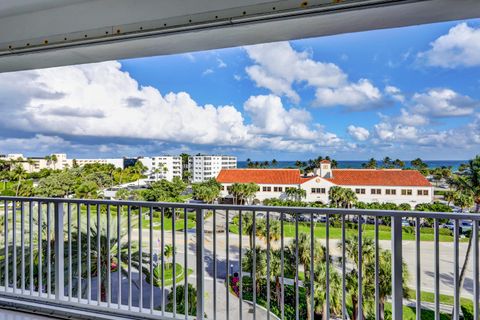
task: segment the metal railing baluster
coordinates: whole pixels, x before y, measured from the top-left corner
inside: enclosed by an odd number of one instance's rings
[[[42,207],[42,204],[39,200],[38,205],[38,284],[39,291],[38,293],[41,297],[43,290],[43,253],[42,246],[43,235],[42,231],[43,231]],[[8,266],[8,255],[6,255],[6,266]],[[6,278],[8,281],[8,273],[6,273]],[[9,220],[5,219],[6,223]]]
[[[17,219],[16,214],[16,208],[17,204],[15,200],[12,203],[12,248],[13,252],[12,257],[12,280],[13,290],[14,294],[16,292],[17,284],[17,251],[16,230]]]
[[[68,300],[71,301],[72,299],[72,236],[71,227],[72,223],[71,214],[71,203],[67,203],[67,223],[68,251],[68,268],[67,272],[68,280]]]
[[[25,226],[24,222],[25,218],[24,207],[24,203],[22,200],[20,203],[21,217],[20,216],[21,231],[21,240],[20,238],[21,244],[21,295],[25,294]]]
[[[421,247],[420,245],[421,237],[420,218],[418,216],[415,221],[415,231],[416,253],[416,320],[421,320],[421,301],[422,299],[421,294],[421,255],[420,253]]]
[[[341,226],[342,258],[342,320],[346,320],[347,319],[346,298],[346,260],[345,262],[346,257],[345,240],[346,240],[345,227],[345,215],[342,214],[341,219]]]
[[[460,299],[459,270],[459,221],[457,218],[454,222],[454,265],[453,275],[454,281],[454,306],[453,319],[460,320]]]
[[[106,291],[107,304],[109,308],[111,305],[111,209],[109,204],[108,203],[106,208],[107,212],[107,230],[106,235],[107,255],[106,259],[107,285]]]
[[[379,284],[379,262],[380,256],[379,239],[379,220],[377,216],[375,216],[374,221],[375,226],[374,229],[375,254],[375,283]],[[380,318],[380,298],[379,285],[375,286],[375,320],[379,320]]]
[[[184,288],[185,292],[184,296],[185,314],[185,319],[188,319],[188,309],[189,311],[188,304],[188,221],[187,210],[188,209],[184,208],[184,260]]]
[[[358,254],[358,290],[358,315],[357,319],[363,319],[363,273],[362,275],[363,269],[363,260],[362,227],[362,219],[363,219],[362,215],[358,215],[358,246],[357,250]]]
[[[88,203],[86,204],[87,214],[86,220],[87,244],[87,252],[86,256],[87,262],[87,301],[89,305],[91,302],[91,271],[92,273],[91,266],[91,223],[90,225],[91,211],[90,204]]]
[[[480,255],[479,248],[479,221],[474,220],[473,223],[473,235],[472,233],[473,239],[473,280],[474,286],[473,284],[474,291],[473,289],[474,312],[474,320],[480,320],[480,288],[479,275],[480,271],[479,264],[480,263],[479,259]]]
[[[271,300],[270,302],[271,297],[270,286],[270,213],[268,210],[266,213],[266,230],[267,250],[267,272],[266,276],[267,290],[267,320],[270,320],[270,306]]]
[[[284,253],[285,249],[284,244],[284,225],[285,213],[281,211],[280,229],[281,235],[280,233],[281,249],[280,255],[281,262],[280,260],[281,266],[281,300],[281,320],[284,320],[285,316],[284,311],[284,282]]]
[[[51,299],[51,223],[50,218],[51,214],[50,209],[50,203],[46,202],[46,219],[47,229],[46,242],[47,248],[46,252],[47,256],[47,297]]]
[[[243,233],[242,231],[243,223],[242,221],[243,213],[241,209],[239,212],[239,253],[238,268],[239,280],[238,284],[239,288],[239,320],[243,320],[243,287],[242,260],[242,243]]]
[[[153,291],[154,285],[154,279],[153,258],[154,254],[153,249],[153,209],[151,206],[149,209],[149,255],[150,253],[149,262],[150,284],[150,314],[153,314],[154,306],[154,289]]]
[[[225,239],[226,249],[226,265],[225,263],[226,269],[226,316],[226,320],[230,320],[229,319],[230,301],[229,300],[230,292],[229,294],[230,286],[230,279],[229,266],[229,235],[229,211],[227,208],[226,213],[226,219],[225,231],[226,235]]]
[[[30,200],[29,205],[29,255],[30,259],[29,264],[29,283],[30,295],[34,296],[33,295],[34,287],[34,270],[33,266],[34,262],[33,255],[34,255],[33,240],[33,220],[34,202]]]
[[[299,311],[300,307],[299,302],[299,242],[298,244],[299,237],[298,218],[298,214],[295,214],[295,307],[296,305],[295,312],[295,316],[296,320],[299,320]]]
[[[398,215],[392,216],[392,226],[391,230],[392,234],[392,239],[391,243],[392,247],[392,312],[392,320],[403,320],[403,287],[402,283],[403,281],[402,276],[403,272],[402,243],[402,216]]]
[[[172,289],[173,295],[173,316],[175,319],[177,312],[177,305],[176,284],[176,247],[175,243],[176,227],[176,208],[172,206],[172,245],[173,249],[172,260],[172,275],[173,285]]]
[[[117,207],[117,267],[116,265],[118,276],[118,284],[117,298],[118,308],[120,309],[122,305],[122,282],[121,261],[121,252],[122,248],[121,235],[121,222],[122,210],[122,206],[120,203]]]
[[[55,266],[55,300],[59,301],[63,300],[65,292],[64,285],[64,257],[65,253],[64,248],[64,202],[58,202],[54,204],[54,215],[55,213],[54,221],[54,226]]]
[[[314,226],[314,213],[312,212],[310,216],[310,301],[310,309],[311,315],[310,319],[314,319],[315,315],[315,310],[314,291],[315,293],[314,286],[314,259],[315,255],[314,250],[315,245]],[[327,301],[328,300],[330,296],[326,296]],[[328,279],[328,273],[327,275],[326,273],[327,277]]]
[[[216,236],[217,230],[216,225],[217,227],[216,218],[216,209],[213,209],[213,218],[212,216],[213,222],[213,319],[216,320],[217,316],[217,263],[217,253],[216,251],[217,247]]]
[[[256,253],[256,232],[257,234],[256,227],[256,213],[252,211],[252,226],[253,232],[252,239],[253,255],[252,276],[253,306],[254,304],[253,313],[253,319],[255,320],[256,318],[256,309],[257,299],[256,274],[256,258],[257,260]]]
[[[79,202],[77,205],[77,260],[78,258],[77,267],[77,295],[78,301],[80,304],[82,297],[82,259],[81,238],[82,231],[81,222],[81,205]]]
[[[166,315],[165,314],[166,299],[165,292],[165,276],[164,278],[165,270],[165,263],[164,259],[165,249],[165,228],[164,219],[165,209],[166,208],[162,207],[161,212],[161,248],[160,256],[161,260],[161,297],[162,299],[161,304],[162,316]]]
[[[4,254],[5,258],[4,271],[4,285],[5,291],[8,291],[9,283],[9,241],[8,237],[9,233],[8,212],[8,202],[6,199],[4,202]]]
[[[330,320],[330,265],[330,247],[329,243],[330,233],[330,215],[326,213],[326,245],[325,249],[326,269],[326,318]]]
[[[203,209],[196,209],[196,248],[197,256],[196,265],[197,277],[196,282],[197,290],[196,317],[197,320],[204,319],[204,289],[204,225],[204,214]]]
[[[439,251],[439,223],[438,219],[434,219],[434,294],[435,316],[435,320],[440,320],[440,274]]]
[[[97,265],[96,269],[97,273],[97,305],[101,304],[102,297],[101,299],[102,294],[101,290],[102,276],[102,267],[101,260],[102,256],[101,237],[102,230],[100,212],[101,212],[101,208],[99,204],[97,204],[96,207],[96,219],[97,217],[96,223],[97,243],[96,245],[97,259],[96,263]]]
[[[138,269],[139,275],[138,279],[139,283],[139,289],[138,302],[140,312],[144,311],[143,310],[143,272],[142,268],[143,264],[143,249],[142,251],[143,243],[142,227],[143,221],[143,217],[142,206],[140,206],[138,210],[139,214],[139,265]]]
[[[131,233],[132,229],[131,216],[131,207],[132,206],[128,205],[127,210],[127,226],[128,224],[127,231],[128,235],[127,236],[128,254],[127,252],[128,258],[128,263],[127,261],[128,267],[128,294],[127,298],[128,302],[128,310],[131,311],[132,305],[132,266],[131,261],[132,255],[131,244],[132,238]]]

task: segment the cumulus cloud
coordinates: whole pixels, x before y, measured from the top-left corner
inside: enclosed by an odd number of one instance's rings
[[[349,127],[348,125],[347,131],[350,136],[356,140],[360,141],[364,141],[368,139],[370,135],[370,132],[365,128],[358,126],[350,125]]]
[[[401,102],[402,104],[405,100],[405,98],[400,89],[394,86],[389,85],[385,87],[385,93],[397,101]]]
[[[315,149],[322,145],[340,143],[340,139],[336,135],[326,132],[321,127],[310,125],[311,119],[309,113],[304,110],[294,108],[286,111],[279,98],[274,96],[252,97],[244,106],[251,120],[251,124],[246,122],[242,113],[232,105],[214,106],[210,104],[200,105],[186,92],[170,93],[163,95],[155,88],[147,86],[141,86],[126,72],[122,71],[119,62],[105,62],[97,64],[73,66],[24,72],[0,74],[0,108],[3,114],[8,113],[8,117],[0,117],[1,127],[45,135],[110,138],[115,139],[146,139],[189,144],[299,151]],[[274,112],[279,112],[281,117],[276,116]]]
[[[416,93],[412,99],[415,104],[412,110],[417,113],[434,117],[450,117],[465,116],[473,114],[480,105],[480,103],[467,96],[462,95],[450,89],[442,88],[444,89],[432,89],[425,93]]]
[[[395,118],[396,122],[397,122],[404,125],[411,126],[420,126],[425,125],[429,123],[429,119],[426,117],[422,115],[418,114],[413,114],[407,111],[407,110],[403,108],[400,110],[401,114],[397,117]]]
[[[299,104],[300,97],[293,87],[294,84],[305,84],[313,88],[316,92],[315,105],[323,107],[342,105],[352,110],[362,110],[380,105],[382,94],[368,79],[361,79],[357,82],[350,82],[347,75],[336,65],[332,63],[321,62],[313,60],[307,52],[299,52],[293,49],[288,42],[280,42],[246,47],[247,54],[255,64],[246,68],[246,72],[258,87],[266,88],[276,95],[288,97],[294,103]]]
[[[436,66],[445,68],[468,67],[480,66],[480,28],[472,28],[466,23],[461,23],[450,29],[446,35],[442,35],[430,44],[431,46],[430,50],[418,54],[419,59],[427,65],[432,66]]]

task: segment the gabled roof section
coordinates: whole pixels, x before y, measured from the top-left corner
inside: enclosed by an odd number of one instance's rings
[[[419,171],[413,170],[387,169],[332,169],[333,177],[324,179],[337,185],[356,186],[400,186],[431,187],[430,183]]]
[[[305,178],[301,177],[300,170],[298,169],[222,169],[217,178],[218,183],[255,183],[260,184],[297,185],[307,181]]]

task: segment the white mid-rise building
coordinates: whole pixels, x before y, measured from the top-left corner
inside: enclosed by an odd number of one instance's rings
[[[195,183],[199,182],[203,182],[213,178],[216,178],[222,169],[233,169],[237,168],[237,158],[233,156],[211,155],[198,155],[196,156],[191,156],[189,159],[189,170],[191,174],[191,181]]]
[[[98,163],[103,164],[111,164],[118,168],[124,169],[124,161],[122,158],[112,159],[68,159],[67,154],[61,153],[54,154],[44,157],[26,157],[22,154],[9,154],[0,158],[0,160],[9,161],[13,161],[17,165],[21,165],[24,169],[26,171],[30,173],[34,172],[38,172],[43,169],[47,169],[62,170],[66,168],[72,168],[74,165],[81,166],[88,164]]]
[[[154,157],[142,157],[138,159],[147,169],[146,173],[150,180],[155,180],[155,181],[164,179],[170,181],[172,181],[174,177],[182,178],[183,169],[182,168],[182,158],[179,156],[156,156]]]

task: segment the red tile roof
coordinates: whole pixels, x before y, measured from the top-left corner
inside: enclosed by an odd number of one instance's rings
[[[380,186],[419,186],[430,187],[431,185],[429,181],[419,172],[415,170],[411,170],[389,169],[384,170],[368,169],[332,169],[333,178],[325,179],[337,185]]]
[[[320,163],[325,164],[329,164],[332,162],[330,161],[325,159],[325,160],[320,161]]]
[[[388,169],[384,170],[368,169],[333,169],[333,178],[324,178],[328,181],[337,185],[357,186],[409,186],[430,187],[431,185],[425,177],[420,172],[413,170],[392,170]],[[221,183],[246,183],[269,184],[278,184],[297,185],[318,177],[302,177],[298,169],[222,169],[217,177],[217,181]]]
[[[301,177],[299,169],[222,169],[217,177],[217,181],[221,183],[246,183],[269,184],[290,184],[288,185],[300,184],[306,181],[305,179]]]

